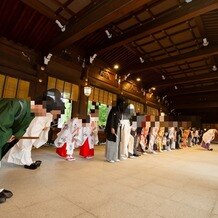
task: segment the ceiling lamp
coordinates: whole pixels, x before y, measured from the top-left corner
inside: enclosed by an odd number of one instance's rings
[[[97,56],[96,52],[93,56],[90,56],[90,63],[92,64],[94,60]]]
[[[86,79],[85,81],[84,92],[84,96],[85,94],[88,98],[90,96],[92,89],[89,85],[88,83],[88,79]]]
[[[127,79],[130,75],[130,73],[128,73],[128,74],[124,76],[124,80],[128,80]]]
[[[138,77],[139,78],[136,78],[137,83],[138,82],[142,80]]]
[[[52,56],[52,54],[50,53],[46,56],[44,56],[44,64],[47,65],[48,65],[48,63],[50,60]]]
[[[161,76],[163,81],[164,80],[167,78],[163,75]]]
[[[152,87],[151,90],[156,90],[156,88],[154,87]]]
[[[45,65],[42,65],[40,68],[41,71],[45,71],[46,67]]]
[[[179,88],[175,85],[174,87],[176,91],[178,89]]]
[[[139,58],[141,63],[144,63],[145,60],[141,57]]]
[[[185,0],[186,3],[188,3],[192,2],[192,0]]]
[[[118,80],[118,84],[122,83],[121,82],[121,78],[119,76]]]
[[[208,38],[203,38],[203,46],[205,46],[205,47],[209,45],[209,43],[207,39]]]
[[[66,29],[66,26],[65,25],[63,26],[60,22],[59,20],[55,20],[56,23],[60,28],[63,33]]]
[[[212,70],[215,71],[217,71],[217,66],[215,65],[214,64]]]
[[[91,87],[89,86],[85,86],[84,89],[84,95],[88,96],[86,97],[90,96],[91,92]]]
[[[163,99],[164,101],[167,96],[168,95],[163,96],[162,100]]]
[[[119,65],[117,64],[115,64],[113,68],[115,69],[119,69]]]
[[[105,30],[105,32],[108,38],[112,38],[112,34],[107,30]]]

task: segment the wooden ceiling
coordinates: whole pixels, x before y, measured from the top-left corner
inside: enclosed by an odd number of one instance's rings
[[[77,50],[86,56],[97,54],[97,58],[111,67],[116,63],[121,66],[117,74],[126,75],[130,73],[128,79],[134,81],[138,77],[142,78],[138,85],[148,91],[152,86],[156,88],[155,92],[170,109],[178,114],[204,114],[211,108],[214,119],[218,121],[218,85],[218,71],[212,66],[218,66],[218,0],[192,0],[189,4],[184,0],[71,0],[1,0],[0,7],[0,34],[8,39],[26,46],[31,49],[44,53],[51,52],[60,56],[65,51]],[[66,31],[62,32],[54,20],[59,20],[62,25],[66,25]],[[209,43],[206,47],[202,44],[205,37]],[[106,29],[111,36],[107,37]],[[77,57],[72,55],[72,59]]]

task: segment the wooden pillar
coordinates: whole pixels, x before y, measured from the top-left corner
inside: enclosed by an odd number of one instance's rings
[[[47,71],[42,71],[39,69],[37,69],[37,78],[35,86],[35,90],[34,97],[33,95],[34,100],[38,97],[43,95],[43,93],[47,90],[47,86],[48,76],[46,72]]]
[[[79,114],[79,118],[85,119],[87,117],[88,101],[88,97],[84,95],[84,94],[83,90],[84,86],[81,86],[80,90],[79,99],[78,103],[79,103],[78,107],[79,111],[78,109]]]
[[[88,75],[90,68],[91,67],[87,66],[83,69],[83,71],[81,75],[81,80],[83,80],[83,82],[80,86],[79,91],[79,97],[78,102],[74,102],[73,109],[73,116],[80,117],[78,118],[85,119],[87,116],[88,102],[88,98],[90,98],[83,94],[85,93],[84,92],[85,80],[88,79]]]

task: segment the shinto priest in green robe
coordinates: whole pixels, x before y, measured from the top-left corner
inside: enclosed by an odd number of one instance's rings
[[[18,99],[6,98],[0,98],[0,161],[6,153],[11,149],[24,134],[30,123],[34,117],[34,116],[31,112],[30,105],[30,101]],[[8,142],[12,136],[16,136],[14,140],[10,142]]]

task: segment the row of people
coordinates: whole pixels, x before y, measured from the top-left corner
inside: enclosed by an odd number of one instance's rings
[[[180,128],[176,130],[174,127],[168,128],[161,127],[141,128],[137,128],[137,122],[130,120],[133,113],[133,109],[131,105],[125,106],[123,100],[117,101],[117,106],[112,108],[109,114],[105,130],[107,139],[106,148],[106,160],[112,163],[123,159],[132,158],[139,155],[137,150],[141,149],[142,152],[155,153],[157,149],[161,152],[164,149],[169,150],[179,148],[181,144],[184,146],[191,146],[191,143],[199,143],[201,136],[190,129],[184,131]],[[32,107],[32,111],[36,114],[35,118],[30,115],[30,111],[27,107],[27,102],[23,101],[9,99],[0,101],[1,129],[0,151],[1,159],[9,151],[7,158],[8,162],[10,162],[21,165],[29,169],[37,169],[40,165],[42,161],[37,161],[33,162],[31,155],[32,146],[38,148],[47,142],[48,138],[48,133],[53,117],[52,113],[47,113],[43,107]],[[57,153],[68,160],[74,160],[73,152],[76,147],[80,147],[80,155],[86,158],[90,158],[94,156],[94,145],[98,143],[98,118],[92,116],[89,120],[83,120],[76,118],[69,120],[64,126],[58,135],[55,144],[57,147]],[[210,129],[202,137],[202,147],[211,150],[210,143],[215,136],[216,129]],[[14,195],[9,191],[4,189],[0,189],[0,202]],[[7,120],[8,114],[10,116]]]
[[[105,130],[106,134],[106,160],[111,163],[117,162],[121,160],[124,160],[133,156],[138,156],[137,150],[143,154],[147,153],[151,153],[156,154],[156,151],[162,152],[164,150],[170,151],[175,149],[179,149],[183,147],[190,147],[195,144],[200,144],[203,136],[202,146],[208,150],[212,150],[209,145],[212,140],[215,136],[216,129],[210,130],[203,135],[203,132],[196,129],[191,128],[183,130],[183,128],[169,127],[170,128],[160,127],[142,127],[144,128],[137,127],[137,122],[131,122],[131,115],[134,113],[127,107],[124,99],[118,99],[117,105],[112,108],[108,116],[107,122]]]
[[[186,129],[170,127],[171,128],[159,127],[144,127],[142,128],[138,127],[136,122],[131,122],[131,116],[133,112],[133,108],[129,104],[126,108],[123,102],[118,102],[118,106],[111,109],[105,131],[107,136],[106,151],[106,161],[113,162],[139,156],[139,151],[144,154],[147,153],[156,153],[156,151],[162,152],[164,150],[170,151],[176,149],[180,149],[182,145],[183,147],[190,146],[193,144],[199,143],[202,137],[196,129]],[[74,149],[80,147],[80,155],[88,159],[94,157],[94,145],[98,144],[98,118],[89,116],[88,119],[84,120],[76,118],[69,120],[60,131],[54,143],[57,148],[56,153],[70,161],[75,160],[73,155]],[[24,135],[23,139],[20,139],[9,152],[6,158],[8,162],[21,165],[28,169],[37,169],[41,164],[40,160],[34,162],[31,157],[31,151],[33,147],[38,148],[46,143],[48,139],[48,134],[53,117],[52,113],[46,113],[46,109],[44,109],[42,105],[32,105],[32,109],[36,116],[31,122]],[[208,147],[207,140],[205,138],[204,147],[213,150]],[[122,111],[122,107],[125,107],[125,111]],[[214,131],[210,132],[214,135]]]

